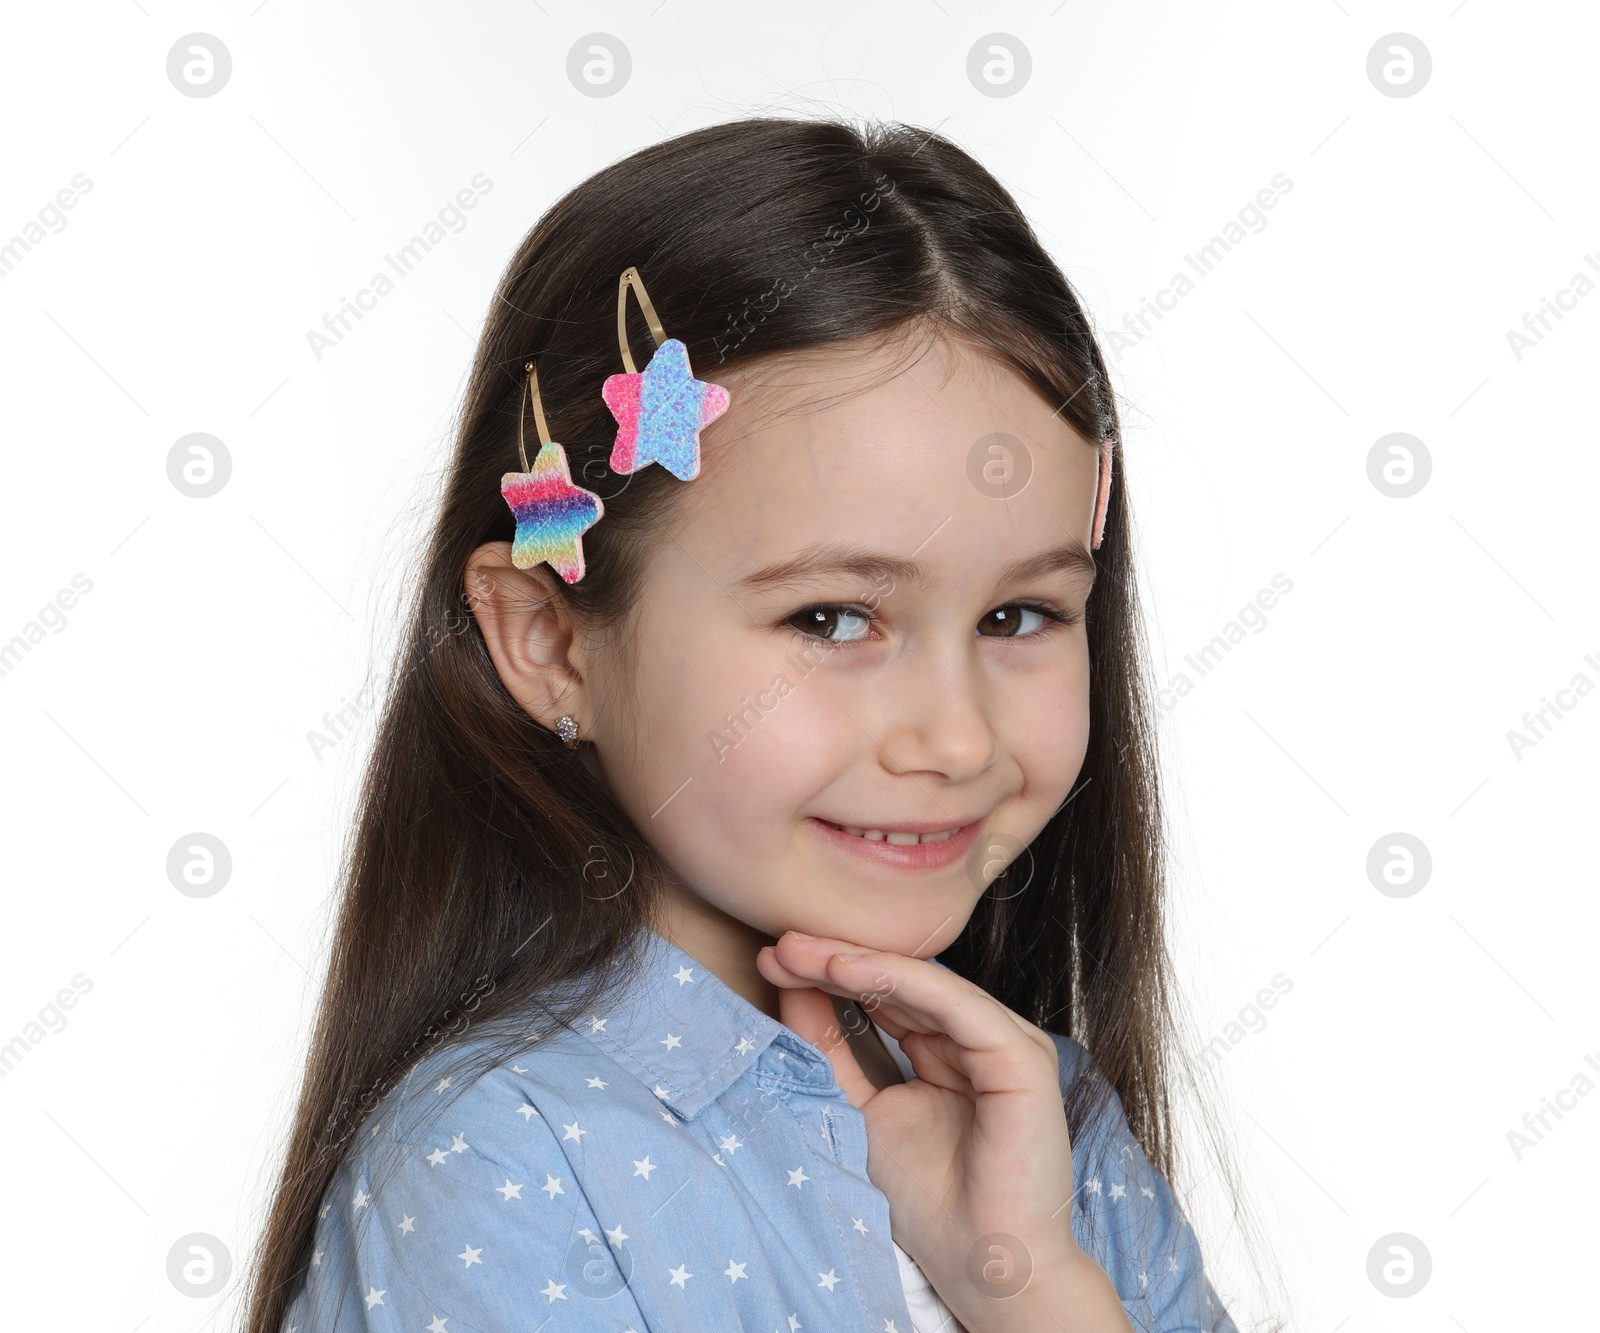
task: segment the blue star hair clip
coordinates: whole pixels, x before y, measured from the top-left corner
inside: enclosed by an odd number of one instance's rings
[[[619,278],[617,316],[619,348],[627,373],[611,375],[604,383],[601,394],[620,426],[608,464],[613,472],[628,475],[655,461],[682,481],[695,479],[700,469],[700,430],[726,411],[731,397],[725,387],[693,378],[684,342],[667,338],[636,268],[630,266]],[[627,292],[633,289],[658,346],[642,374],[637,372],[626,334]]]

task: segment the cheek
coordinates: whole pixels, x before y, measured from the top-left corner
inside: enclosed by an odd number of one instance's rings
[[[1067,663],[1054,663],[1049,671],[1015,674],[1008,679],[1000,727],[1004,745],[1022,771],[1024,797],[1041,826],[1078,781],[1090,739],[1089,688],[1087,649],[1072,653]]]
[[[706,818],[733,836],[786,832],[797,814],[848,762],[853,750],[850,734],[861,734],[849,723],[850,702],[826,676],[830,666],[771,651],[748,660],[737,678],[706,697],[695,738],[695,785],[701,787]]]
[[[795,816],[838,769],[848,743],[846,709],[819,678],[829,665],[806,662],[778,635],[769,643],[658,642],[638,664],[638,710],[631,728],[637,755],[618,776],[626,791],[618,794],[645,834],[682,877],[720,903],[719,885],[750,891],[751,868],[783,855]]]

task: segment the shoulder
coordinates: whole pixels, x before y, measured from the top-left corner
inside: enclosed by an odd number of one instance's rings
[[[465,1043],[440,1049],[421,1060],[378,1102],[354,1136],[323,1200],[309,1271],[285,1326],[353,1333],[389,1320],[423,1329],[440,1313],[457,1315],[471,1328],[519,1327],[530,1314],[565,1314],[556,1326],[581,1327],[570,1322],[597,1292],[598,1268],[615,1268],[601,1225],[590,1210],[576,1173],[583,1129],[557,1089],[567,1081],[555,1073],[577,1050],[558,1036],[546,1046],[495,1062],[490,1051]]]
[[[1110,1276],[1135,1327],[1166,1333],[1233,1333],[1234,1327],[1205,1273],[1199,1242],[1167,1178],[1152,1164],[1131,1128],[1122,1103],[1083,1045],[1068,1037],[1051,1032],[1059,1054],[1063,1097],[1082,1079],[1100,1082],[1098,1108],[1073,1139],[1074,1186],[1072,1224],[1076,1241]]]

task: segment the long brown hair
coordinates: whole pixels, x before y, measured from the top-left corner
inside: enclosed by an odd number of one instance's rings
[[[516,706],[493,668],[462,583],[474,547],[513,535],[498,480],[516,464],[523,363],[535,356],[552,437],[566,446],[575,481],[603,496],[606,518],[585,535],[586,577],[558,591],[591,633],[620,628],[635,600],[652,539],[669,517],[673,490],[661,467],[619,477],[606,467],[615,427],[598,389],[619,366],[613,312],[619,273],[637,265],[668,333],[686,342],[697,373],[866,336],[930,327],[974,344],[1025,378],[1086,441],[1118,436],[1117,404],[1081,303],[1003,186],[967,153],[937,133],[902,125],[857,126],[825,120],[757,117],[702,129],[633,153],[575,186],[538,221],[508,264],[479,342],[444,491],[364,781],[342,878],[342,898],[294,1124],[248,1288],[250,1333],[277,1333],[293,1284],[308,1262],[319,1203],[363,1115],[437,1037],[471,1010],[478,1023],[533,1006],[630,950],[666,870],[589,764]],[[1114,485],[1087,618],[1092,738],[1076,790],[985,896],[941,960],[1035,1023],[1083,1042],[1105,1078],[1082,1078],[1067,1101],[1074,1134],[1114,1089],[1146,1154],[1171,1179],[1175,1168],[1168,1093],[1170,1031],[1163,926],[1162,820],[1126,486]],[[578,1013],[593,997],[575,993],[560,1013]],[[651,345],[634,329],[635,360]]]

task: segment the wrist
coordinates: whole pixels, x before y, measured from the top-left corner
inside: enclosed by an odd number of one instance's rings
[[[1037,1263],[1023,1290],[1008,1296],[988,1293],[970,1279],[962,1278],[963,1296],[959,1307],[945,1296],[947,1303],[969,1333],[1091,1333],[1131,1333],[1131,1326],[1119,1296],[1107,1272],[1076,1244],[1059,1255]]]

